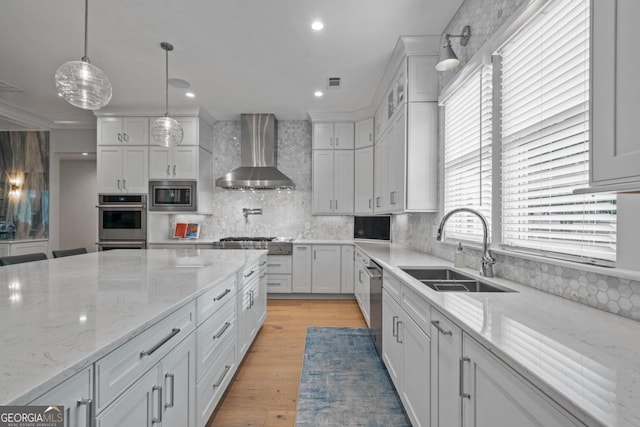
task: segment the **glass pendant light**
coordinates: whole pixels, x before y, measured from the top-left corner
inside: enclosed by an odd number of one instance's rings
[[[55,82],[59,95],[72,105],[79,108],[90,110],[97,110],[108,104],[112,96],[112,88],[111,83],[105,74],[97,67],[91,64],[87,55],[88,23],[88,0],[85,0],[85,24],[84,47],[84,55],[80,61],[70,61],[65,63],[58,68],[55,74]]]
[[[151,131],[153,140],[156,144],[166,146],[166,147],[179,145],[182,141],[183,137],[183,130],[179,122],[169,116],[168,109],[168,52],[173,50],[173,45],[167,42],[162,42],[160,47],[166,51],[166,78],[165,82],[166,94],[166,101],[165,116],[154,121]]]

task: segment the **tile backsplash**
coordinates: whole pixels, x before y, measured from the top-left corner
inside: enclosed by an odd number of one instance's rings
[[[349,216],[311,216],[312,199],[311,186],[311,123],[307,121],[278,121],[277,167],[295,183],[296,189],[290,192],[273,190],[249,191],[227,190],[215,187],[213,195],[213,215],[175,215],[170,217],[171,230],[175,222],[197,221],[202,224],[201,239],[214,240],[229,236],[276,236],[311,239],[350,240],[353,235],[353,219]],[[240,121],[220,121],[213,126],[213,180],[240,166]],[[246,220],[242,213],[242,208],[262,208],[262,215],[249,215]]]

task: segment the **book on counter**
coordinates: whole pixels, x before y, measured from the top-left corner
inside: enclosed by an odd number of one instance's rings
[[[175,225],[173,237],[176,238],[182,238],[195,239],[199,238],[200,230],[200,225],[197,223],[176,223]]]

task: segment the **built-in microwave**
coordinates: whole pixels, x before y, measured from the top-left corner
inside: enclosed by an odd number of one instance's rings
[[[197,181],[166,181],[149,181],[149,194],[150,200],[148,208],[151,211],[184,212],[193,212],[197,211]]]
[[[391,225],[390,227],[391,217],[387,215],[379,215],[375,216],[354,216],[354,238],[357,239],[375,240],[390,241],[391,239]]]

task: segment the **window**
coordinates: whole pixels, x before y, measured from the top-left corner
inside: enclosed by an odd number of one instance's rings
[[[502,59],[501,86],[501,133],[502,243],[508,247],[572,255],[584,260],[602,259],[614,261],[616,242],[616,199],[610,195],[574,195],[573,190],[588,186],[589,164],[589,0],[571,0],[567,1],[552,1],[498,50]]]
[[[477,70],[444,101],[445,111],[444,136],[445,141],[444,156],[444,211],[448,212],[455,208],[466,207],[478,210],[491,225],[492,151],[492,113],[491,109],[492,85],[491,67],[484,65]],[[447,224],[446,231],[447,238],[477,242],[482,242],[483,232],[481,222],[473,215],[460,213],[451,217]]]

